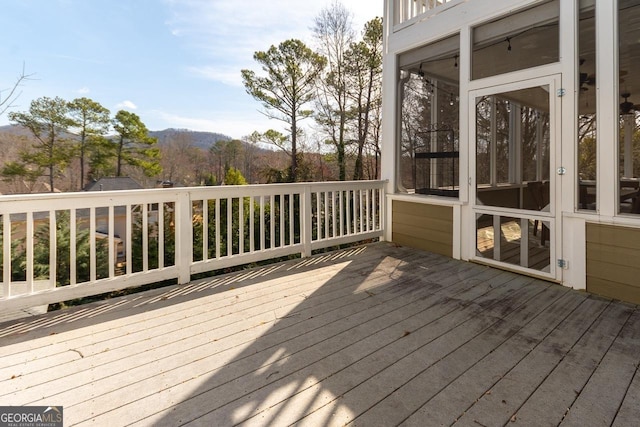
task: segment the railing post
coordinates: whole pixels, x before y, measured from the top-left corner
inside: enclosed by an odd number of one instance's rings
[[[182,191],[177,194],[175,210],[176,220],[175,218],[176,248],[175,260],[178,271],[178,275],[177,279],[179,284],[185,284],[190,281],[191,273],[191,264],[193,257],[193,250],[192,235],[193,231],[192,224],[191,200],[189,191]]]
[[[390,234],[391,227],[386,224],[386,219],[387,215],[386,208],[386,193],[385,189],[387,184],[385,183],[377,190],[379,195],[379,204],[378,208],[379,212],[379,226],[382,230],[382,236],[380,237],[380,241],[391,241]],[[389,233],[386,231],[389,230]]]
[[[312,210],[313,212],[311,201],[311,186],[305,184],[301,197],[301,205],[300,209],[301,223],[301,241],[303,245],[303,249],[301,254],[302,258],[311,256],[312,250],[311,244],[312,242]]]

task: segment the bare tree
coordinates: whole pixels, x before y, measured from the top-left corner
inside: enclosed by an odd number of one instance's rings
[[[366,23],[363,35],[363,40],[357,43],[353,43],[345,54],[345,63],[347,88],[347,95],[351,101],[353,115],[355,123],[356,157],[353,180],[364,179],[364,151],[367,142],[370,138],[372,129],[373,114],[380,111],[376,107],[381,103],[382,47],[382,19],[376,18]]]
[[[23,82],[30,79],[32,75],[30,73],[29,75],[25,74],[24,64],[22,71],[15,81],[12,87],[4,90],[0,90],[0,116],[6,112],[10,108],[16,107],[13,103],[21,94],[20,87]]]
[[[315,20],[313,30],[321,54],[327,58],[328,66],[322,79],[318,79],[318,90],[316,120],[322,131],[327,137],[327,142],[334,146],[339,170],[339,180],[346,180],[346,163],[348,108],[347,85],[347,75],[345,55],[355,38],[355,33],[352,22],[352,15],[340,2],[335,2],[329,6],[323,9]]]

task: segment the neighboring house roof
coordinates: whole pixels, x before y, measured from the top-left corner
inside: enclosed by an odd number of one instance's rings
[[[130,177],[105,177],[91,183],[86,186],[84,190],[87,191],[102,191],[125,190],[144,189],[141,185]]]

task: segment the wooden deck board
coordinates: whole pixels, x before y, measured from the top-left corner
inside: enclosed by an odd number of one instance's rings
[[[367,324],[361,319],[354,323],[358,326],[341,333],[348,316],[333,323],[331,329],[332,339],[324,341],[307,337],[308,347],[299,353],[291,354],[291,341],[283,342],[280,348],[284,353],[280,358],[286,360],[285,368],[265,373],[263,364],[283,363],[278,357],[273,355],[273,350],[256,354],[257,348],[253,346],[247,357],[240,356],[221,373],[211,372],[214,377],[201,387],[200,393],[195,398],[183,403],[176,409],[169,407],[161,419],[169,424],[179,423],[195,418],[193,408],[207,406],[209,412],[216,411],[214,424],[225,425],[239,421],[230,417],[225,411],[234,410],[239,404],[237,399],[254,400],[255,396],[249,393],[266,393],[265,401],[279,398],[276,392],[282,383],[288,383],[292,378],[303,377],[307,374],[322,378],[323,375],[329,375],[340,365],[344,353],[350,358],[357,353],[351,344],[364,342],[375,348],[382,343],[369,339],[371,334],[384,329],[397,318],[403,319],[411,314],[415,309],[423,311],[431,304],[438,308],[431,311],[431,316],[446,308],[446,298],[441,295],[428,296],[428,287],[416,287],[410,284],[413,290],[422,294],[412,296],[407,300],[416,307],[381,307],[390,315],[375,318]],[[152,408],[163,405],[164,399],[179,393],[183,386],[178,386],[159,394],[148,395],[146,405]],[[459,278],[464,276],[450,275],[441,281],[442,286],[460,286]],[[466,269],[468,277],[477,274],[478,268]],[[215,406],[208,403],[211,399],[215,401]],[[156,415],[150,421],[159,420]]]
[[[570,426],[587,425],[611,425],[616,417],[621,403],[627,393],[630,383],[633,378],[640,360],[640,313],[636,311],[629,318],[602,359],[575,401],[569,408],[562,425]],[[627,425],[638,424],[639,419],[629,420]],[[640,400],[633,403],[636,408],[640,405]],[[598,347],[602,347],[604,343],[599,343]]]
[[[348,406],[345,402],[353,388],[368,380],[376,370],[382,372],[397,361],[417,351],[424,342],[433,341],[448,330],[466,319],[452,319],[458,311],[452,311],[448,307],[459,305],[462,300],[450,302],[453,304],[442,303],[427,312],[418,313],[385,330],[371,336],[367,340],[344,349],[341,353],[333,356],[344,363],[340,365],[332,364],[332,369],[338,369],[339,375],[330,372],[323,378],[312,384],[287,401],[276,402],[275,405],[263,407],[261,412],[256,411],[255,417],[248,420],[248,424],[268,424],[275,421],[275,413],[285,406],[307,406],[314,401],[310,409],[318,411],[303,420],[303,424],[315,425],[329,412],[335,417],[336,405],[351,413],[355,407]],[[331,389],[332,397],[326,396],[320,399],[314,397],[322,394],[322,389]],[[467,297],[479,298],[487,292],[487,288],[479,297],[477,292],[467,292]],[[282,419],[285,423],[297,421],[292,419],[289,413]],[[478,307],[469,306],[471,310],[479,311]],[[337,416],[342,422],[347,419]],[[277,417],[277,422],[280,423],[281,417]],[[476,290],[483,287],[476,285]],[[458,298],[465,298],[462,294]],[[213,421],[214,417],[207,420]]]
[[[569,354],[572,350],[584,346],[588,349],[590,344],[599,344],[596,340],[600,337],[609,334],[621,326],[617,322],[621,306],[604,301],[597,301],[596,307],[584,304],[579,307],[588,309],[584,311],[585,317],[578,325],[571,325],[572,322],[562,324],[545,340],[507,374],[491,389],[491,393],[487,393],[460,418],[459,425],[465,426],[478,425],[504,425],[511,420],[518,421],[517,413],[520,408]],[[563,413],[555,420],[555,424],[560,423]]]
[[[448,348],[449,352],[443,356],[439,352],[443,345],[437,341],[432,344],[436,349],[423,348],[421,352],[416,354],[413,360],[408,360],[409,366],[416,366],[409,380],[399,384],[391,380],[397,375],[392,370],[379,380],[391,383],[395,387],[379,401],[373,403],[354,423],[361,425],[371,425],[379,420],[385,425],[398,425],[423,405],[427,399],[439,393],[443,386],[467,370],[482,357],[494,350],[496,346],[529,322],[544,306],[548,305],[561,295],[546,286],[539,287],[538,292],[532,292],[528,295],[521,295],[520,299],[509,304],[510,312],[502,311],[499,316],[488,312],[488,322],[483,322],[482,315],[470,320],[470,322],[480,321],[480,331],[470,339],[458,342],[447,336],[444,342],[453,341],[453,345]],[[393,368],[409,370],[407,366],[403,367],[399,364]],[[462,325],[464,329],[476,329],[471,325]],[[436,357],[429,356],[435,352]]]
[[[550,424],[584,425],[585,420],[624,426],[637,421],[640,411],[640,377],[637,373],[640,350],[640,313],[634,306],[613,302],[526,277],[407,248],[381,243],[221,276],[0,324],[0,405],[64,405],[66,425],[182,425],[291,425],[367,425],[455,425]]]
[[[587,296],[571,292],[566,292],[549,306],[543,310],[528,324],[523,327],[488,354],[478,359],[476,363],[446,385],[432,398],[427,397],[422,407],[403,422],[403,425],[419,426],[423,424],[425,419],[433,420],[434,425],[449,425],[466,412],[473,403],[491,391],[492,387],[550,334],[558,324],[566,320],[576,306],[584,300]]]

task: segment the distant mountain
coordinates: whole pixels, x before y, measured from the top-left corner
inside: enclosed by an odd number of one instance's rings
[[[232,138],[226,135],[218,133],[208,132],[193,131],[185,129],[176,129],[170,128],[159,131],[149,131],[149,135],[158,139],[159,146],[165,145],[171,141],[176,139],[190,142],[195,146],[206,150],[218,141],[223,141],[232,140]],[[0,126],[0,137],[5,136],[16,137],[23,137],[32,138],[31,132],[27,129],[21,126],[15,125]],[[70,139],[76,136],[69,133]]]
[[[226,135],[218,133],[209,132],[193,131],[185,129],[178,129],[171,128],[159,131],[150,131],[148,136],[157,137],[159,145],[164,145],[170,141],[183,138],[187,138],[195,146],[204,149],[208,149],[217,142],[222,140],[223,141],[231,140],[232,138]]]
[[[28,137],[32,136],[31,132],[26,128],[21,126],[15,125],[7,125],[3,126],[0,126],[0,135],[24,136]]]

